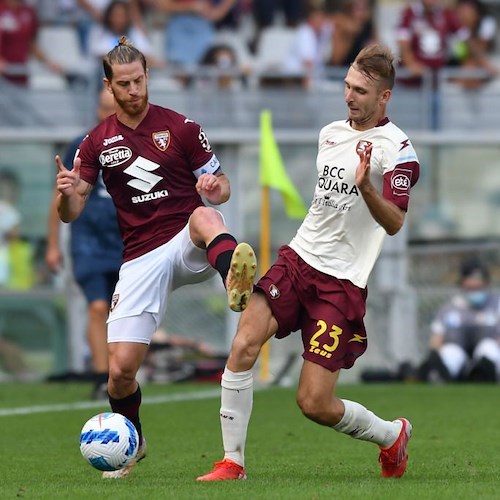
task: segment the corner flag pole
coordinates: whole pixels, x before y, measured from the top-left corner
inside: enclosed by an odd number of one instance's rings
[[[262,109],[260,117],[260,184],[262,188],[261,225],[261,246],[260,250],[261,276],[271,267],[271,237],[270,188],[278,190],[282,196],[287,216],[296,219],[301,219],[306,215],[307,210],[299,193],[288,176],[277,144],[273,132],[271,111]],[[261,379],[267,382],[269,378],[269,341],[262,347],[261,356]]]

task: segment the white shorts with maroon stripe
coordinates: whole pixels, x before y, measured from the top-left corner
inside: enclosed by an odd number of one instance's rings
[[[187,225],[173,239],[159,247],[135,259],[125,262],[121,267],[117,284],[112,298],[108,324],[123,318],[138,316],[145,312],[150,313],[159,327],[167,306],[168,298],[171,292],[182,285],[193,284],[205,281],[217,273],[208,262],[205,249],[201,249],[195,246],[189,236],[189,225]],[[113,328],[109,325],[108,330],[108,342],[132,342],[149,343],[154,332],[144,331],[127,331],[130,329]]]

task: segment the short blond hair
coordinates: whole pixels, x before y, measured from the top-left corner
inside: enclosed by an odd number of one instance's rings
[[[395,57],[391,50],[387,47],[379,44],[372,44],[363,48],[358,54],[352,65],[356,69],[371,79],[377,80],[385,87],[391,89],[394,87],[395,79]]]

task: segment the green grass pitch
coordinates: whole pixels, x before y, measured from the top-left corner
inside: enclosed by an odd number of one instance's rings
[[[197,483],[194,477],[208,471],[222,456],[218,411],[218,385],[204,384],[150,385],[143,387],[143,395],[147,400],[161,395],[178,393],[198,395],[208,390],[210,398],[143,404],[142,421],[149,448],[148,456],[127,479],[103,481],[98,472],[85,463],[79,452],[78,440],[82,424],[94,414],[107,410],[107,406],[65,410],[57,405],[52,411],[14,415],[9,414],[13,408],[66,404],[86,400],[91,388],[84,384],[1,384],[0,389],[0,426],[1,432],[0,498],[83,499],[272,499],[433,499],[500,499],[500,427],[498,423],[499,387],[494,385],[427,386],[418,384],[364,385],[339,386],[339,396],[360,402],[382,417],[390,419],[403,415],[411,420],[414,430],[410,444],[407,474],[401,479],[384,479],[380,477],[377,447],[371,443],[361,442],[314,424],[303,417],[295,404],[295,389],[273,388],[256,392],[246,451],[247,482]]]

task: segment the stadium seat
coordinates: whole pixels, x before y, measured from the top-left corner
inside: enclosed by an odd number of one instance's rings
[[[90,66],[89,62],[81,51],[76,31],[71,26],[42,26],[38,34],[38,43],[40,47],[48,57],[61,65],[64,69],[66,76],[58,75],[51,72],[44,66],[37,61],[30,61],[29,65],[30,69],[30,87],[36,89],[46,89],[59,90],[67,87],[68,79],[76,77],[85,78],[88,74]]]
[[[258,41],[255,60],[255,68],[259,73],[280,71],[283,61],[286,57],[294,38],[296,30],[292,28],[288,28],[280,26],[272,26],[263,30]]]

